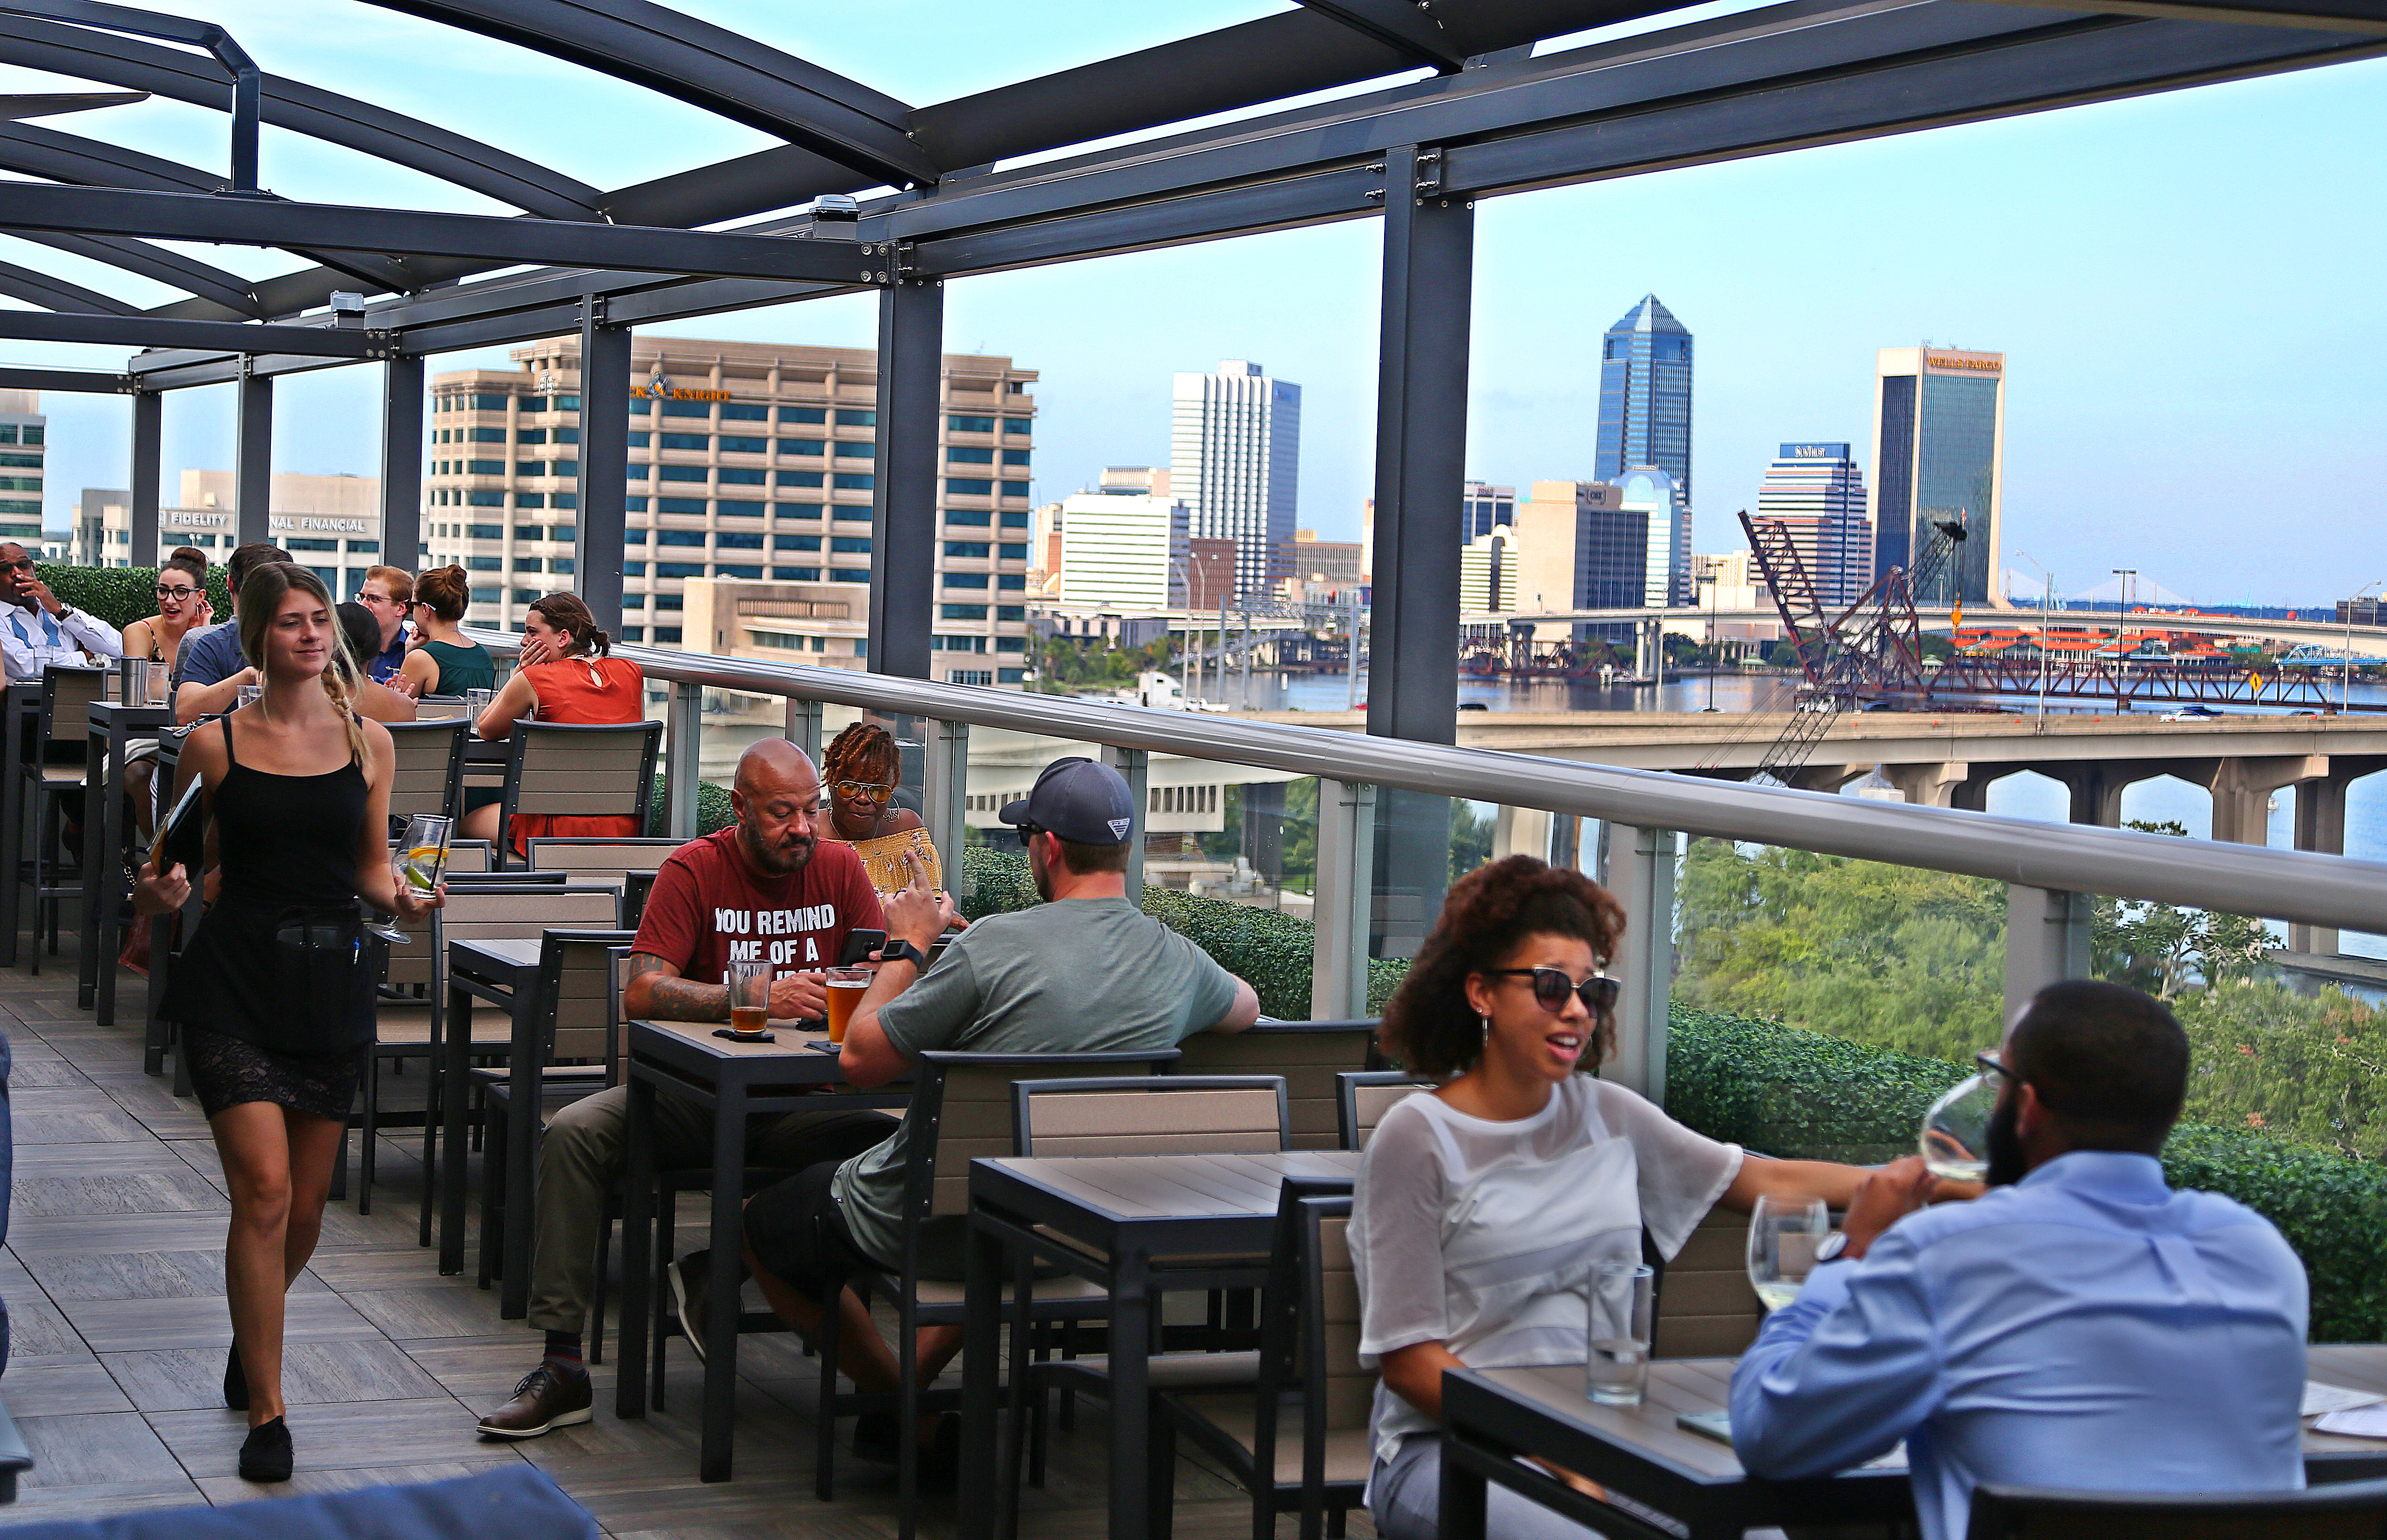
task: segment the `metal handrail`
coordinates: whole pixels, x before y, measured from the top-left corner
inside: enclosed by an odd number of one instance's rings
[[[803,665],[770,663],[623,644],[614,652],[639,664],[650,679],[844,705],[1533,809],[1647,828],[1748,841],[1978,877],[2030,887],[2183,905],[2368,932],[2387,932],[2387,863],[1912,805],[1478,749],[1420,743],[1320,727],[1252,721]],[[467,634],[495,652],[512,652],[519,637],[477,629]]]

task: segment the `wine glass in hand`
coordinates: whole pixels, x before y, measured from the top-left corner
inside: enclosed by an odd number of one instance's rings
[[[1939,1098],[1926,1113],[1919,1141],[1919,1151],[1933,1175],[1952,1181],[1981,1181],[1989,1168],[1988,1135],[2000,1095],[1999,1076],[1984,1072],[1965,1079]]]
[[[1822,1197],[1761,1195],[1752,1212],[1748,1244],[1748,1271],[1755,1293],[1768,1310],[1778,1309],[1794,1300],[1813,1265],[1816,1249],[1830,1232],[1829,1212]]]

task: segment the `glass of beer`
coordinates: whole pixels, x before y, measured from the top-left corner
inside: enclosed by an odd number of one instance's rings
[[[828,1040],[833,1044],[842,1044],[854,1008],[871,981],[871,970],[861,967],[838,967],[827,970],[825,977]]]
[[[747,1041],[759,1041],[767,1030],[772,967],[764,962],[739,961],[728,964],[723,979],[728,994],[731,1034]]]

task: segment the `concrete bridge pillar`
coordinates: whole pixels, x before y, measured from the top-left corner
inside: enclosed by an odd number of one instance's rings
[[[2330,759],[2326,754],[2222,758],[2209,783],[2212,792],[2212,838],[2217,841],[2262,845],[2267,843],[2269,794],[2280,787],[2328,777]]]
[[[2033,764],[2027,767],[2065,785],[2070,796],[2069,822],[2119,828],[2122,795],[2129,786],[2170,772],[2172,766],[2162,761],[2106,761],[2094,763],[2049,763]]]
[[[2293,827],[2294,848],[2299,851],[2343,855],[2344,849],[2346,789],[2354,776],[2345,768],[2333,765],[2331,775],[2296,784]],[[2291,923],[2288,931],[2287,948],[2299,953],[2335,954],[2340,951],[2340,934],[2337,928]]]
[[[1870,773],[1872,766],[1864,764],[1811,764],[1800,767],[1791,774],[1789,783],[1794,789],[1837,794],[1850,781]]]
[[[1969,762],[1941,762],[1914,764],[1883,764],[1878,768],[1910,804],[1975,811],[1984,811],[1988,781],[1974,778]]]

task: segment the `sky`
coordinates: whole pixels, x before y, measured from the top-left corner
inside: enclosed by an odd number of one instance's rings
[[[1653,292],[1698,337],[1694,417],[1697,549],[1729,549],[1778,442],[1848,439],[1868,457],[1875,349],[1920,342],[2005,352],[2008,361],[2003,565],[2078,594],[2124,567],[2196,601],[2319,605],[2387,575],[2377,533],[2387,474],[2387,293],[2375,270],[2387,233],[2376,146],[2387,133],[2387,59],[2098,106],[1482,201],[1479,205],[1468,474],[1512,485],[1589,474],[1599,333]],[[1038,372],[1037,495],[1052,499],[1092,484],[1104,465],[1166,463],[1170,374],[1247,358],[1305,388],[1299,522],[1328,538],[1355,538],[1371,473],[1380,230],[1368,221],[957,281],[947,288],[948,347],[1006,354]],[[224,22],[264,66],[506,145],[599,185],[620,185],[764,147],[767,138],[627,84],[353,0],[223,0],[185,8]],[[1004,6],[915,0],[838,6],[807,0],[681,6],[913,103],[928,103],[1283,8],[1266,0],[1181,0],[1164,8],[1077,0]],[[378,372],[369,367],[284,378],[278,386],[276,469],[373,474],[378,461]],[[414,172],[266,129],[265,183],[301,199],[506,212]],[[128,409],[113,398],[53,397],[47,523],[62,528],[82,487],[124,486]],[[658,327],[669,335],[869,347],[874,303],[858,296]],[[200,165],[223,158],[221,115],[158,101],[47,124]],[[232,463],[229,387],[169,398],[166,473]],[[0,258],[154,304],[168,292],[3,237]],[[121,367],[122,350],[7,343],[6,361]],[[201,259],[259,274],[292,265],[278,254],[193,247]],[[58,79],[0,67],[0,91],[59,89]],[[505,363],[496,349],[434,358],[433,370]]]

